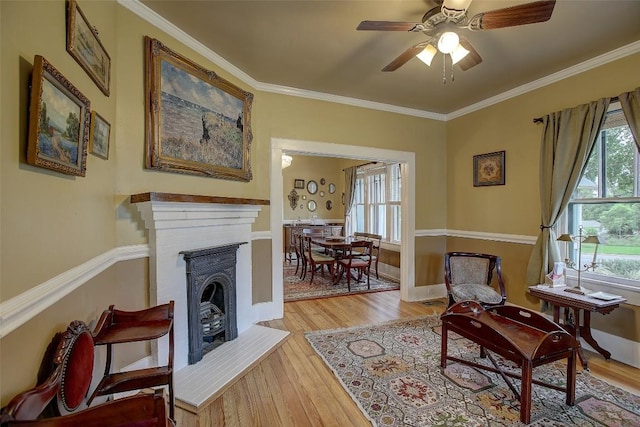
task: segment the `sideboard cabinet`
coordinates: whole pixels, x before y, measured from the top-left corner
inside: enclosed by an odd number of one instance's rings
[[[301,233],[304,229],[321,230],[325,236],[343,236],[343,228],[342,224],[337,224],[333,223],[321,225],[316,225],[300,223],[298,224],[285,224],[283,227],[283,248],[286,261],[292,261],[292,256],[295,252],[294,245],[295,245],[294,238],[295,235]]]

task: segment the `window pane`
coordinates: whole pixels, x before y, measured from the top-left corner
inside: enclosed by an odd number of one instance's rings
[[[635,142],[628,126],[620,126],[603,131],[605,148],[604,147],[606,174],[604,197],[632,197],[634,194],[634,153],[636,150]]]
[[[597,235],[601,243],[597,249],[597,267],[594,272],[602,275],[629,279],[640,280],[640,203],[620,203],[580,204],[574,203],[569,205],[569,232],[575,236],[579,233],[578,226],[583,225],[583,236]],[[594,244],[583,244],[581,250],[581,258],[579,264],[583,270],[585,265],[591,265],[594,252],[596,248]],[[577,264],[580,247],[576,239],[575,243],[568,243],[564,249],[562,243],[560,247],[561,251],[565,251],[571,261]]]

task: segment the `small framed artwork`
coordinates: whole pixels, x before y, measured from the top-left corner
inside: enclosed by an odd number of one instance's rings
[[[86,166],[87,148],[89,140],[91,118],[90,111],[90,101],[41,55],[35,55],[30,100],[29,126],[27,148],[27,163],[36,166],[49,169],[70,175],[85,176]]]
[[[297,189],[304,189],[305,187],[305,180],[301,179],[295,179],[294,182],[294,188]]]
[[[212,178],[245,181],[250,181],[252,177],[250,157],[253,134],[251,128],[251,110],[253,95],[165,46],[160,41],[146,36],[146,71],[145,75],[146,103],[146,168],[167,172],[193,174]]]
[[[495,152],[473,156],[473,183],[474,187],[484,186],[505,185],[505,151],[498,151],[500,152]]]
[[[68,0],[67,27],[67,35],[66,48],[69,53],[80,65],[106,96],[110,95],[110,71],[111,61],[107,52],[98,37],[96,28],[90,25],[87,19],[75,0]]]
[[[91,153],[108,160],[109,149],[110,129],[110,124],[96,112],[94,110],[91,114],[90,148]]]

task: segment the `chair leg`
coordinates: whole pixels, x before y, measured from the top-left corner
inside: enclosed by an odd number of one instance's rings
[[[376,279],[379,279],[378,269],[379,255],[376,259],[375,266]]]

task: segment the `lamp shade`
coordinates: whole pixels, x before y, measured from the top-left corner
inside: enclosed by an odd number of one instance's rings
[[[573,242],[571,235],[569,234],[561,234],[557,239],[557,241]]]
[[[594,235],[584,238],[586,239],[582,242],[585,243],[599,244],[601,243],[598,237]]]
[[[455,64],[465,57],[469,54],[469,50],[465,49],[462,45],[458,44],[458,46],[450,53],[452,60],[452,64]]]
[[[421,52],[415,56],[427,65],[430,66],[433,59],[437,53],[437,49],[432,45],[428,44]]]
[[[289,155],[283,153],[282,156],[282,169],[283,169],[290,166],[292,162],[292,157]]]

